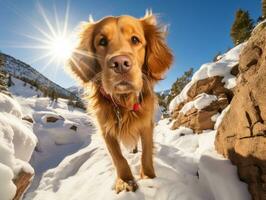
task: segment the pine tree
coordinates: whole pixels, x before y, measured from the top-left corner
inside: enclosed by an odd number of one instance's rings
[[[158,102],[160,106],[164,107],[164,110],[167,110],[167,107],[172,99],[179,94],[182,90],[191,80],[191,78],[193,74],[193,68],[190,68],[188,71],[184,72],[184,73],[181,77],[177,78],[177,79],[173,84],[170,91],[169,95],[161,94],[157,94],[158,98]]]
[[[171,89],[170,94],[167,99],[167,104],[169,104],[172,99],[179,94],[182,90],[190,81],[193,74],[193,68],[190,68],[188,71],[184,72],[184,73],[181,77],[177,78],[177,79],[173,84]]]
[[[266,0],[262,0],[262,18],[263,20],[266,19]]]
[[[245,41],[250,37],[253,27],[253,23],[252,19],[251,19],[248,11],[244,11],[240,9],[236,12],[235,16],[235,20],[231,28],[231,32],[230,34],[233,41],[234,45],[237,45]]]
[[[8,86],[7,84],[8,80],[7,75],[3,69],[4,62],[4,58],[0,53],[0,92],[3,91],[7,91],[7,86]]]
[[[213,62],[215,62],[219,60],[218,58],[222,55],[220,51],[217,53],[216,54],[213,59]]]

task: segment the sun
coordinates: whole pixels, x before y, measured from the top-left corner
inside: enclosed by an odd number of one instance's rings
[[[51,53],[58,61],[63,62],[67,61],[71,56],[74,49],[74,42],[72,37],[71,36],[57,35],[53,38],[52,38],[50,42],[49,41],[48,49]]]
[[[55,3],[53,6],[54,16],[49,12],[49,16],[42,5],[37,0],[37,9],[40,15],[43,20],[39,20],[41,24],[36,24],[32,23],[33,27],[37,30],[37,34],[34,35],[30,34],[21,34],[35,42],[33,44],[23,45],[20,47],[24,48],[39,49],[40,56],[39,56],[32,60],[31,64],[32,64],[41,60],[45,60],[47,62],[43,65],[41,70],[45,70],[48,67],[53,67],[53,70],[57,71],[57,69],[62,68],[67,64],[67,62],[71,57],[75,49],[77,42],[77,37],[75,33],[75,29],[71,29],[72,31],[69,30],[69,6],[70,8],[69,0],[66,6],[65,15],[63,19],[59,20],[57,9]]]

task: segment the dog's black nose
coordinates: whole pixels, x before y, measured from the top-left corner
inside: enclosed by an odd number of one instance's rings
[[[108,63],[109,67],[113,69],[116,73],[120,73],[121,74],[126,73],[130,70],[132,66],[132,62],[130,58],[128,56],[124,55],[118,55],[120,56],[115,56],[110,59]]]

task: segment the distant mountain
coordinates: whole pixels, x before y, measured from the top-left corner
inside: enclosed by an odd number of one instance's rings
[[[82,90],[84,89],[78,86],[72,86],[68,88],[67,89],[67,90],[79,97],[81,97],[83,93],[84,90]]]
[[[0,55],[3,59],[4,57],[3,70],[12,76],[25,82],[27,82],[34,86],[37,85],[41,87],[43,91],[44,90],[48,92],[53,91],[57,93],[58,97],[70,99],[74,99],[78,100],[79,98],[76,94],[62,87],[50,80],[39,72],[33,68],[29,65],[9,55],[0,52]]]
[[[160,94],[162,96],[168,96],[169,95],[171,90],[170,89],[166,89],[168,90],[164,90],[157,93]]]

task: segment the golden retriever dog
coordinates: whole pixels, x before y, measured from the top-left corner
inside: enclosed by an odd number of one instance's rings
[[[80,41],[69,62],[69,68],[85,89],[85,98],[88,103],[88,110],[94,115],[111,157],[116,170],[117,176],[115,187],[116,192],[127,191],[135,191],[138,187],[135,181],[127,161],[123,156],[120,147],[121,142],[126,147],[131,148],[135,148],[140,137],[142,145],[142,150],[140,176],[142,178],[155,178],[155,174],[153,164],[153,140],[154,114],[157,103],[156,96],[153,90],[155,83],[162,79],[165,73],[172,63],[173,57],[171,51],[165,43],[165,30],[161,27],[157,25],[156,18],[153,14],[149,13],[144,17],[139,19],[129,16],[107,17],[97,22],[87,22],[82,25],[79,37]]]

